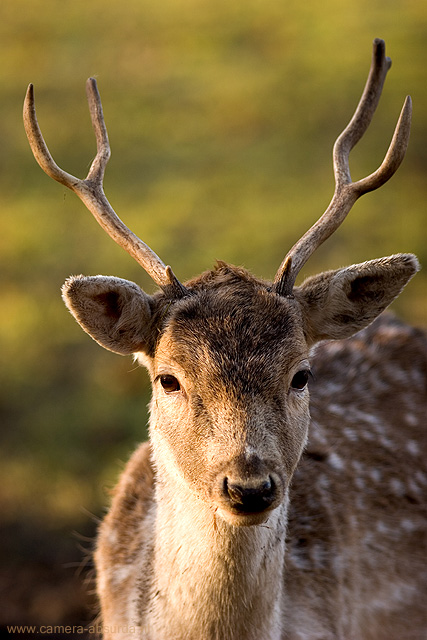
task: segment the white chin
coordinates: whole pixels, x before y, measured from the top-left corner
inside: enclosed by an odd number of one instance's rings
[[[270,510],[259,513],[247,514],[237,514],[221,508],[216,511],[216,515],[220,517],[224,520],[230,525],[235,526],[253,526],[263,524],[268,518],[271,514]]]

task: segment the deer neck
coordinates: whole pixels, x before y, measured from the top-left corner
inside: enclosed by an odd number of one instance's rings
[[[150,640],[173,638],[177,640],[206,640],[226,638],[230,640],[274,640],[280,637],[280,628],[287,501],[273,512],[265,524],[251,527],[236,527],[228,524],[196,496],[181,487],[170,487],[167,482],[156,487],[155,545],[152,552],[152,579],[148,594],[141,596],[148,603],[141,615],[141,624]]]

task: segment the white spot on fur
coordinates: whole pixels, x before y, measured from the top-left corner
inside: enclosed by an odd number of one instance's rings
[[[416,494],[420,494],[424,492],[422,491],[421,487],[412,479],[409,479],[408,484],[408,486],[411,492]]]
[[[369,441],[373,441],[377,438],[376,437],[371,431],[365,430],[364,430],[362,434],[364,439]]]
[[[334,452],[332,452],[329,456],[329,462],[332,467],[337,470],[341,470],[344,469],[344,463],[342,459]]]
[[[368,413],[364,413],[363,416],[364,420],[369,424],[377,428],[381,426],[381,423],[376,416]]]
[[[364,497],[362,494],[357,494],[356,497],[356,504],[357,508],[360,512],[364,512],[366,507]],[[362,479],[360,479],[360,483],[361,483],[363,488],[364,488],[364,484]]]
[[[344,406],[339,405],[331,403],[328,408],[331,413],[338,415],[345,415],[346,411],[346,407]]]
[[[394,449],[394,444],[390,439],[385,437],[386,436],[381,436],[379,439],[380,442],[383,447],[390,450],[390,449]]]
[[[390,485],[393,492],[398,496],[402,496],[405,492],[405,487],[404,485],[400,480],[396,478],[392,478],[390,481]]]
[[[374,482],[378,483],[380,482],[382,478],[382,474],[381,473],[378,469],[374,468],[373,468],[369,470],[369,476]]]
[[[427,474],[421,471],[417,471],[415,474],[415,479],[422,484],[426,485],[427,483]]]
[[[356,477],[355,480],[355,484],[358,489],[362,491],[365,490],[366,486],[364,479],[361,477]]]
[[[325,490],[328,490],[330,487],[330,482],[328,477],[324,474],[323,474],[319,477],[318,482],[319,487]]]
[[[378,521],[376,525],[376,529],[380,534],[387,535],[394,533],[394,529],[392,528],[391,528],[382,521]]]
[[[358,460],[353,460],[352,463],[352,465],[354,469],[359,476],[363,474],[364,472],[364,465]]]
[[[353,429],[346,427],[343,431],[344,434],[347,439],[353,442],[355,442],[359,439],[358,436],[358,435]]]
[[[385,586],[376,596],[373,592],[369,605],[370,611],[381,610],[391,610],[391,603],[398,603],[403,604],[412,600],[414,596],[415,588],[413,585],[401,582],[390,582],[385,589]]]
[[[417,442],[413,440],[409,440],[406,444],[406,449],[411,455],[415,456],[419,454],[420,450],[419,446]]]
[[[312,550],[312,558],[314,566],[317,569],[321,569],[324,565],[324,558],[325,554],[324,550],[320,544],[314,544]]]
[[[403,530],[409,533],[417,529],[417,526],[415,522],[409,519],[406,518],[401,521],[400,525]]]

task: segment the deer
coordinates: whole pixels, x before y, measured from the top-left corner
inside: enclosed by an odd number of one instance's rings
[[[348,155],[371,123],[390,64],[383,41],[375,38],[368,80],[354,115],[332,149],[336,190],[326,211],[288,252],[272,281],[259,279],[243,268],[219,261],[214,268],[182,284],[151,248],[128,229],[113,210],[104,193],[102,179],[111,152],[96,80],[89,78],[86,91],[98,150],[86,178],[80,180],[58,167],[47,148],[36,117],[33,86],[29,84],[24,107],[25,128],[33,154],[46,174],[75,192],[109,236],[125,249],[147,272],[159,289],[149,295],[135,283],[115,277],[70,276],[61,290],[66,306],[82,328],[101,346],[120,355],[131,355],[148,370],[152,385],[148,442],[142,443],[132,455],[115,488],[110,509],[100,525],[94,554],[101,629],[104,639],[185,640],[419,640],[427,638],[426,506],[423,497],[427,483],[425,440],[426,334],[383,312],[420,268],[416,256],[402,253],[320,273],[296,285],[296,277],[315,250],[337,230],[359,197],[386,184],[401,164],[408,144],[411,118],[411,99],[407,96],[384,161],[374,173],[352,182]]]

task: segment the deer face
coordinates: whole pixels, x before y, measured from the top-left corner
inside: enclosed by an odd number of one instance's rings
[[[176,303],[167,320],[153,357],[149,365],[153,386],[151,437],[161,471],[160,477],[176,475],[202,499],[210,503],[218,513],[234,524],[250,524],[263,521],[271,510],[281,503],[305,443],[309,420],[307,380],[309,370],[308,351],[296,302],[270,292],[256,281],[234,279],[218,288],[204,289]]]
[[[175,299],[160,294],[150,297],[132,282],[102,276],[70,278],[64,286],[64,299],[71,312],[86,331],[103,346],[120,354],[135,354],[149,370],[153,387],[150,424],[155,464],[158,470],[158,482],[178,481],[184,489],[196,495],[232,524],[258,524],[282,502],[305,443],[309,420],[307,380],[309,370],[308,349],[318,340],[347,337],[369,324],[398,294],[417,269],[417,260],[411,255],[397,255],[314,276],[294,289],[294,296],[282,296],[244,270],[220,264],[218,268],[188,283],[188,295]]]

